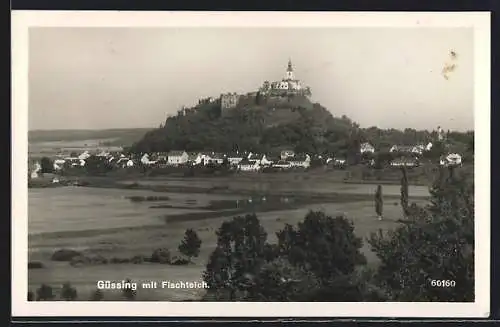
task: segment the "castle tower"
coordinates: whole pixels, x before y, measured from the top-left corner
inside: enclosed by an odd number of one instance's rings
[[[292,65],[291,59],[289,59],[288,64],[286,75],[286,79],[289,80],[294,80],[293,66]]]

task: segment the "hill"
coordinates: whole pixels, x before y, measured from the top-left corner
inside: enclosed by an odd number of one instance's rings
[[[359,147],[362,142],[370,142],[378,151],[386,152],[393,144],[404,145],[426,144],[437,140],[437,134],[426,130],[418,131],[414,129],[397,130],[393,129],[384,130],[377,127],[363,128],[346,116],[336,117],[319,103],[312,103],[306,96],[296,96],[275,98],[263,97],[258,94],[243,96],[234,108],[221,108],[221,101],[200,100],[198,105],[180,110],[175,116],[170,117],[158,128],[148,132],[130,147],[130,151],[136,153],[176,150],[183,149],[187,151],[210,151],[225,152],[236,151],[271,152],[286,148],[292,149],[297,152],[341,155],[349,158],[359,158]],[[447,150],[463,153],[467,151],[473,153],[474,141],[474,132],[447,132]]]
[[[258,96],[253,97],[249,96],[241,100],[235,108],[221,109],[220,101],[210,102],[202,102],[196,106],[179,111],[176,116],[169,117],[161,127],[148,132],[143,138],[131,147],[132,152],[166,151],[174,149],[184,149],[188,151],[221,151],[225,152],[238,150],[261,151],[269,151],[282,147],[289,147],[299,152],[320,152],[327,149],[327,144],[333,141],[346,140],[359,126],[346,117],[334,118],[328,110],[317,103],[312,103],[305,97],[291,97],[279,100],[273,99],[263,99]]]

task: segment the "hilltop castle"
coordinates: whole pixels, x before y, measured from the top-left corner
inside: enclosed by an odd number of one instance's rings
[[[312,95],[309,87],[302,85],[301,81],[295,78],[292,62],[289,59],[285,77],[280,81],[272,81],[274,82],[265,81],[258,91],[248,95],[257,95],[258,92],[261,96],[270,97],[286,97],[300,95],[308,97]],[[242,96],[236,93],[221,94],[221,108],[226,109],[233,108],[237,106]]]

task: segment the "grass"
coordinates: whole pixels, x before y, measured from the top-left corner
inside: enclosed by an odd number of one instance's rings
[[[29,270],[29,288],[34,292],[43,282],[57,288],[68,281],[77,289],[80,299],[87,300],[95,289],[98,280],[110,280],[114,281],[128,278],[141,282],[166,280],[175,281],[199,281],[209,256],[216,244],[215,232],[225,220],[231,218],[218,216],[211,219],[201,220],[183,220],[170,222],[162,226],[143,226],[126,228],[114,233],[103,231],[62,232],[33,238],[30,239],[30,261],[42,262],[45,268]],[[357,235],[365,240],[372,232],[391,229],[399,225],[397,221],[401,216],[401,208],[387,200],[385,207],[385,220],[377,221],[373,207],[373,201],[357,201],[355,202],[323,203],[310,204],[305,208],[297,208],[259,213],[258,216],[267,233],[269,242],[276,242],[275,233],[284,227],[285,223],[296,224],[303,219],[309,210],[321,210],[333,216],[343,214],[353,221]],[[54,262],[49,259],[55,250],[78,244],[86,254],[97,254],[107,257],[131,257],[137,255],[150,255],[155,248],[165,247],[175,251],[187,228],[196,230],[202,242],[201,255],[194,260],[194,264],[183,266],[176,266],[146,263],[140,264],[111,264],[95,266],[72,267],[66,262]],[[195,300],[200,298],[204,291],[195,289],[146,289],[138,288],[137,301],[164,301]],[[371,266],[376,264],[378,260],[365,241],[362,250]],[[105,290],[104,294],[105,300],[123,300],[120,290]]]

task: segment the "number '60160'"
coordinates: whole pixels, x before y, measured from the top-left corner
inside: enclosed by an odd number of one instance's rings
[[[434,287],[454,287],[456,286],[456,282],[453,280],[434,280],[434,279],[430,281],[431,286]]]

